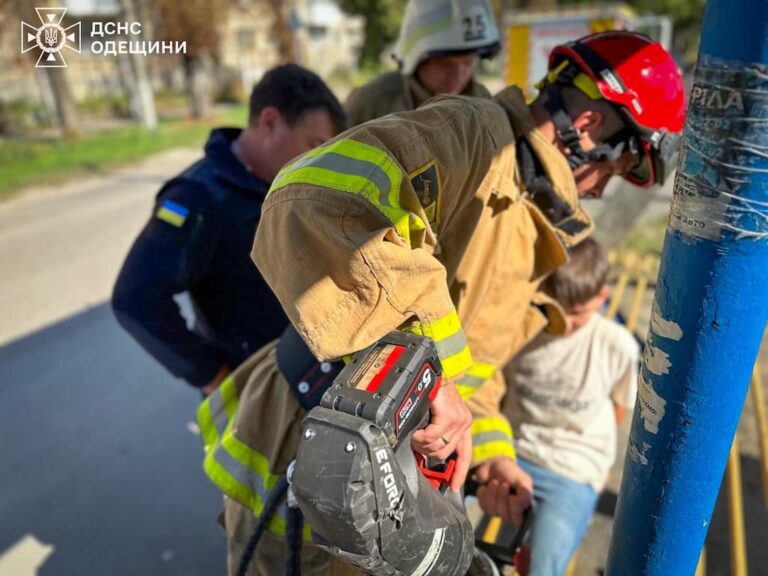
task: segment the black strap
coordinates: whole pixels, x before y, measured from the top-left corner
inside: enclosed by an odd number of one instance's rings
[[[243,552],[237,572],[237,576],[246,576],[249,566],[253,559],[257,546],[268,523],[274,514],[286,493],[289,485],[287,478],[283,477],[270,493],[264,505],[263,511],[255,528]]]
[[[276,349],[278,368],[286,379],[294,395],[302,407],[307,411],[320,404],[320,399],[344,366],[343,362],[321,362],[316,359],[293,326],[289,325],[281,336]]]
[[[629,150],[636,154],[640,153],[639,135],[625,122],[621,129],[598,144],[591,150],[585,152],[581,146],[579,135],[574,127],[571,119],[566,110],[558,83],[546,85],[546,97],[544,105],[555,125],[560,141],[571,151],[567,156],[568,165],[574,170],[587,162],[604,162],[616,160],[625,152]]]
[[[301,553],[303,542],[303,538],[304,516],[298,505],[291,505],[291,497],[289,494],[286,515],[286,545],[287,549],[286,562],[286,572],[287,576],[300,576],[301,572]]]
[[[536,156],[527,140],[519,138],[517,142],[516,153],[525,189],[531,200],[541,211],[553,226],[572,236],[577,234],[584,230],[588,225],[580,220],[573,218],[575,211],[561,196],[556,193],[553,186],[540,161]]]

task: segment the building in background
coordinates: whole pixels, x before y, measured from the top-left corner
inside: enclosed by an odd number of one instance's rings
[[[537,8],[509,10],[505,12],[502,20],[504,40],[502,54],[506,83],[519,85],[530,97],[536,93],[535,84],[539,82],[547,72],[549,55],[554,47],[589,34],[617,29],[633,30],[649,35],[668,49],[672,46],[672,19],[667,16],[650,14],[641,16],[629,5],[619,2],[606,3],[564,7]]]
[[[221,27],[218,55],[210,60],[208,85],[215,92],[238,82],[240,95],[246,95],[264,72],[281,61],[275,34],[276,24],[271,2],[267,0],[228,0],[227,14]],[[364,33],[364,18],[344,14],[334,0],[286,0],[282,5],[289,13],[287,20],[294,37],[296,60],[326,78],[337,70],[355,68]],[[93,41],[106,39],[91,37],[93,22],[123,22],[123,0],[59,0],[59,6],[68,8],[63,25],[81,22],[82,38],[81,54],[67,53],[67,80],[76,101],[125,94],[132,77],[128,58],[114,55],[93,54]],[[0,101],[0,105],[45,108],[51,110],[51,97],[46,75],[34,67],[35,57],[20,52],[19,32],[22,18],[11,9],[0,15]],[[155,94],[162,91],[179,92],[185,89],[183,68],[180,56],[175,54],[143,55]],[[153,25],[157,15],[151,0],[130,0],[142,24],[143,40],[157,40]],[[26,19],[33,25],[38,25],[32,12]]]
[[[364,40],[364,17],[344,15],[334,0],[299,0],[297,4],[299,19],[299,34],[301,50],[301,57],[305,65],[324,77],[330,76],[337,70],[347,70],[356,68],[359,54]]]
[[[365,19],[344,14],[333,0],[292,0],[288,24],[294,32],[295,51],[298,63],[311,69],[326,79],[338,69],[356,69],[359,51],[363,41]],[[221,53],[221,64],[229,69],[238,71],[243,86],[248,88],[258,81],[265,71],[279,63],[280,57],[274,31],[274,18],[268,3],[260,0],[240,0],[233,3],[222,40]]]

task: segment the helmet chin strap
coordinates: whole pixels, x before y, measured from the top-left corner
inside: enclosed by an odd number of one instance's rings
[[[567,149],[566,158],[572,170],[591,162],[610,162],[618,159],[628,150],[636,154],[639,152],[639,144],[633,131],[626,126],[587,152],[581,147],[580,136],[565,108],[560,88],[557,83],[547,83],[544,88],[546,96],[544,106],[556,127],[558,138]]]

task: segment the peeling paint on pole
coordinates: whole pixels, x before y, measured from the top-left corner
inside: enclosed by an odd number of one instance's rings
[[[607,576],[689,576],[694,573],[712,513],[768,315],[768,71],[768,3],[743,0],[710,0],[705,11],[700,52],[693,85],[649,332],[607,567]]]

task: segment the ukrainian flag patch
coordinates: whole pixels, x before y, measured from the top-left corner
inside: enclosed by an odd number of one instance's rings
[[[190,211],[185,207],[179,204],[169,200],[164,200],[156,213],[156,217],[161,220],[176,227],[182,227]]]

